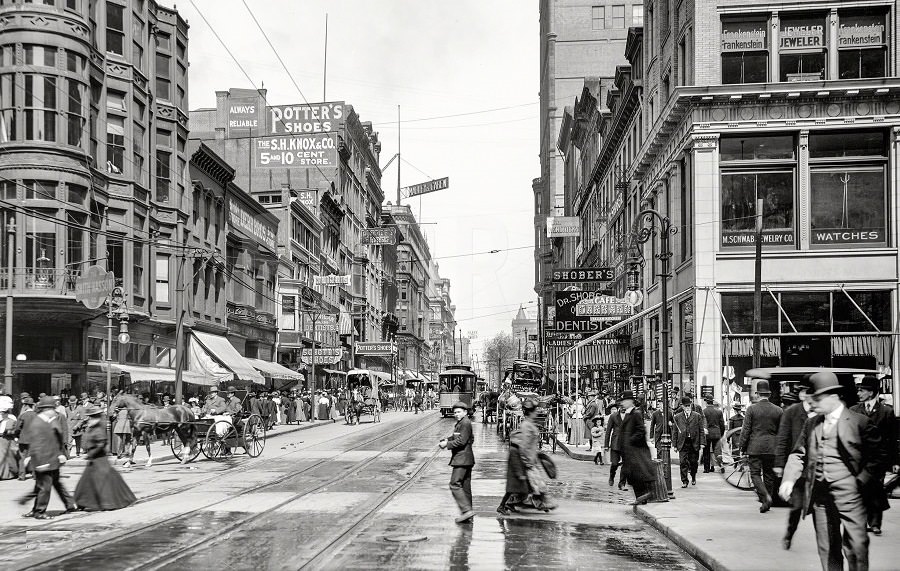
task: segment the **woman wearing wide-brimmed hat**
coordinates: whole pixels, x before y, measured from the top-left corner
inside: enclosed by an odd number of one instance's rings
[[[107,443],[106,424],[102,418],[103,409],[90,404],[84,408],[84,414],[88,420],[86,430],[82,438],[82,443],[88,463],[75,489],[74,500],[79,509],[94,511],[121,509],[134,503],[137,499],[120,474],[111,466],[107,456]]]

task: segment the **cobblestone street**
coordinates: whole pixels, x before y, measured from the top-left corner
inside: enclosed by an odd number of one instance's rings
[[[457,525],[452,520],[458,512],[446,485],[449,478],[448,454],[435,447],[438,439],[452,430],[453,422],[432,412],[418,416],[407,413],[386,413],[382,423],[349,427],[339,423],[272,437],[264,454],[254,461],[242,455],[225,462],[200,461],[184,467],[168,459],[150,468],[140,467],[122,473],[142,501],[130,508],[115,512],[62,515],[47,523],[9,517],[0,530],[3,568],[91,569],[96,567],[190,569],[204,568],[329,569],[363,565],[370,569],[525,568],[697,569],[691,558],[631,513],[631,493],[606,488],[607,469],[556,454],[561,478],[552,483],[559,508],[553,512],[501,517],[494,511],[504,488],[506,450],[491,425],[474,424],[477,462],[473,482],[477,515],[473,524]],[[12,515],[25,511],[14,502],[32,484],[11,481],[0,484],[0,507]],[[79,469],[65,469],[67,487],[75,487]],[[60,512],[60,504],[51,504],[50,512]]]

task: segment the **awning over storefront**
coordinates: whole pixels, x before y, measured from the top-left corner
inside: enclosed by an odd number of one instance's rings
[[[176,372],[172,369],[119,364],[113,363],[110,370],[115,374],[127,373],[133,382],[175,382],[176,378]],[[217,384],[217,379],[213,377],[207,376],[190,371],[182,371],[182,380],[185,382],[205,386],[212,386]],[[101,363],[101,370],[106,371],[107,363]]]
[[[320,370],[327,374],[332,375],[344,375],[347,374],[343,371],[325,368],[322,368],[318,370]]]
[[[305,378],[303,374],[287,368],[280,364],[253,358],[246,358],[246,361],[252,365],[257,370],[265,376],[273,379],[288,380],[296,380],[301,381]]]
[[[191,344],[192,349],[191,356],[197,355],[203,366],[208,366],[208,363],[204,363],[199,351],[195,351],[197,345],[201,346],[203,350],[231,372],[234,379],[264,384],[265,382],[263,376],[242,356],[237,351],[225,337],[201,332],[194,331],[192,335]],[[192,358],[192,368],[195,362]]]
[[[580,356],[579,361],[580,365],[604,365],[618,363],[630,363],[629,350],[629,345],[625,343],[616,343],[614,344],[594,344],[583,347],[580,351]]]

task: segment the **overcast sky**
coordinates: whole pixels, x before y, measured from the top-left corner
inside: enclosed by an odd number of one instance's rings
[[[533,217],[531,180],[539,175],[538,108],[538,14],[536,1],[510,0],[377,0],[245,0],[309,102],[322,101],[326,10],[328,14],[327,84],[325,100],[351,103],[363,121],[373,121],[382,142],[381,165],[385,165],[397,150],[397,104],[401,114],[402,186],[449,175],[451,188],[410,201],[420,221],[437,223],[423,226],[442,276],[451,279],[451,294],[461,331],[478,331],[472,351],[480,353],[480,342],[500,330],[508,330],[519,304],[536,308],[533,286]],[[301,103],[303,99],[240,0],[163,0],[189,21],[189,108],[215,107],[215,91],[236,87],[266,87],[269,104]],[[396,161],[382,174],[386,200],[396,200]],[[211,25],[249,74],[249,80],[211,32]],[[521,248],[494,254],[446,257],[508,248]]]

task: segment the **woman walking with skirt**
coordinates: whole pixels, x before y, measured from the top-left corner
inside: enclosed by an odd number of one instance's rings
[[[547,474],[538,455],[539,451],[540,429],[534,421],[538,405],[531,399],[524,399],[522,407],[524,417],[519,427],[510,437],[511,452],[514,446],[518,450],[525,473],[525,484],[527,488],[526,497],[519,501],[519,505],[529,507],[547,512],[557,507],[548,496]],[[506,497],[500,507],[510,507]],[[511,485],[507,482],[507,491]]]
[[[77,485],[74,495],[75,502],[79,509],[91,511],[114,510],[123,508],[133,504],[137,499],[119,473],[110,464],[106,456],[107,438],[105,424],[102,420],[102,409],[93,405],[87,405],[83,411],[89,422],[82,439],[82,444],[88,463]]]

